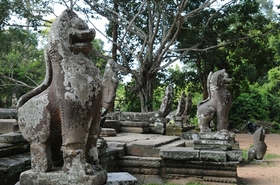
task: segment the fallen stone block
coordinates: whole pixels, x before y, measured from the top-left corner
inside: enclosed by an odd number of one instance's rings
[[[104,185],[136,185],[137,183],[137,179],[133,176],[131,174],[124,172],[120,172],[116,173],[110,173],[106,174],[108,175],[107,183]]]

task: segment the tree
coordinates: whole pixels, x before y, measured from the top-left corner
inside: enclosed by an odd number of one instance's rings
[[[37,49],[38,44],[37,41],[37,35],[29,32],[25,30],[16,28],[11,28],[0,32],[0,40],[3,42],[0,46],[0,88],[1,100],[5,100],[7,101],[2,103],[1,107],[6,107],[10,106],[12,94],[21,95],[25,93],[29,90],[35,87],[43,80],[45,72],[44,58],[43,49]]]
[[[230,75],[230,76],[234,78],[232,86],[233,94],[237,96],[242,88],[248,90],[248,82],[251,83],[261,79],[275,63],[273,59],[274,51],[267,45],[269,37],[267,35],[277,30],[277,26],[271,24],[271,20],[266,17],[260,10],[260,5],[255,1],[251,0],[241,1],[243,0],[229,4],[225,4],[219,9],[216,8],[206,9],[202,11],[195,17],[190,18],[188,22],[183,24],[183,27],[178,39],[180,41],[179,48],[187,48],[192,46],[197,43],[200,43],[195,50],[189,52],[189,55],[182,60],[186,64],[193,63],[193,70],[198,73],[200,81],[202,94],[204,99],[208,98],[207,85],[207,77],[210,71],[214,71],[225,68]],[[199,6],[199,4],[193,4],[193,6]],[[257,67],[261,65],[264,67]]]
[[[84,2],[90,7],[87,9],[82,9],[85,13],[94,15],[92,10],[105,17],[111,22],[111,25],[116,24],[118,25],[118,37],[114,44],[117,44],[119,69],[127,74],[130,73],[135,81],[134,93],[135,92],[139,95],[141,102],[141,111],[151,111],[156,80],[158,72],[187,54],[187,51],[181,55],[174,55],[173,51],[177,43],[176,39],[181,29],[181,25],[191,17],[195,15],[200,11],[208,7],[216,1],[200,1],[200,6],[186,12],[186,7],[190,4],[188,0],[176,1],[167,0],[163,1],[153,1],[149,0],[143,1],[133,1],[129,0],[121,1],[91,1],[85,0]]]

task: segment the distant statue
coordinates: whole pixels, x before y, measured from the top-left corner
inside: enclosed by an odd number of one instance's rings
[[[106,173],[98,164],[97,141],[98,137],[102,106],[102,83],[100,71],[88,57],[93,48],[91,43],[95,36],[95,29],[89,29],[87,24],[72,11],[67,9],[54,21],[51,27],[48,44],[45,49],[46,63],[47,65],[45,81],[38,87],[32,91],[22,96],[18,102],[18,123],[23,136],[26,140],[30,142],[31,162],[31,168],[33,172],[46,172],[51,171],[53,166],[62,166],[59,162],[59,158],[62,147],[63,159],[63,164],[62,170],[67,173],[58,174],[56,178],[64,178],[64,174],[72,174],[68,184],[86,184],[83,180],[87,181],[92,180],[93,184],[104,184],[107,178]],[[47,184],[59,184],[55,179],[49,178],[49,182],[42,180]],[[91,178],[100,172],[101,179],[95,180]],[[36,174],[34,178],[43,179]],[[26,175],[25,178],[30,178],[32,175]]]
[[[175,116],[180,117],[182,118],[182,122],[184,126],[189,126],[190,122],[191,121],[189,121],[192,108],[192,94],[190,93],[189,92],[187,96],[186,95],[183,91],[178,102],[178,107],[175,113]]]
[[[185,92],[182,92],[182,93],[178,102],[178,106],[177,110],[175,114],[175,116],[182,116],[183,112],[184,114],[186,103],[186,96]]]
[[[162,100],[162,103],[159,110],[155,116],[157,117],[164,118],[171,112],[172,108],[173,93],[173,89],[171,85],[168,85],[165,90],[165,92],[164,96]]]
[[[102,82],[103,86],[103,98],[102,105],[103,109],[102,112],[102,116],[104,115],[110,110],[114,108],[114,101],[116,96],[116,92],[118,85],[119,80],[118,79],[117,73],[118,69],[114,60],[110,59],[107,63],[105,67],[105,71],[104,73]]]
[[[248,151],[248,160],[249,162],[255,159],[260,160],[262,160],[267,150],[267,146],[265,142],[264,143],[265,137],[265,129],[262,127],[261,127],[257,129],[254,134],[253,147],[249,148]]]
[[[211,121],[214,117],[216,114],[217,122],[217,130],[219,131],[224,129],[228,130],[228,121],[229,109],[230,111],[232,101],[231,100],[231,95],[229,91],[228,90],[231,80],[225,70],[226,69],[224,69],[214,72],[215,73],[210,72],[208,76],[207,81],[208,98],[198,103],[197,109],[198,123],[200,129],[200,133],[204,133],[210,131],[209,125],[210,126]]]
[[[17,106],[17,98],[15,93],[13,93],[12,96],[12,103],[11,108],[16,108]]]
[[[182,116],[190,116],[192,109],[192,104],[193,106],[192,99],[192,94],[190,93],[188,93],[186,100],[184,112],[183,112]]]

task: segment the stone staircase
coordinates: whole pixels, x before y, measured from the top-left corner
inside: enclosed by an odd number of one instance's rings
[[[16,120],[12,119],[0,119],[0,133],[1,131],[0,138],[0,184],[7,185],[14,185],[18,180],[20,173],[26,170],[30,169],[30,161],[29,146],[28,142],[24,139],[20,133],[14,133],[13,130],[13,126]]]

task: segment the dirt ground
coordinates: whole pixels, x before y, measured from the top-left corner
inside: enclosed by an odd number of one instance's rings
[[[258,161],[258,164],[253,164],[239,165],[237,170],[238,178],[238,185],[280,185],[280,157],[279,158],[268,160]],[[276,154],[280,156],[280,138],[280,134],[266,134],[265,142],[268,146],[266,154]],[[238,141],[241,149],[248,149],[252,145],[253,141],[253,135],[245,134],[236,134],[236,141]],[[196,180],[190,179],[186,180],[180,179],[182,180],[173,180],[169,183],[184,184],[190,181],[193,182]],[[200,182],[206,185],[221,185],[221,183],[214,183]]]

